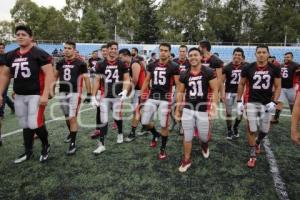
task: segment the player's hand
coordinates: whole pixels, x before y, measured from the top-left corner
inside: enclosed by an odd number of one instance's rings
[[[244,106],[242,101],[238,101],[237,104],[237,114],[240,115],[238,116],[243,115],[244,110]]]
[[[271,103],[266,104],[266,112],[274,112],[276,110],[276,106],[277,104],[273,101],[269,102]]]
[[[98,101],[95,96],[92,96],[91,99],[91,105],[96,108],[97,107],[101,106],[100,105]]]
[[[87,97],[85,98],[83,102],[86,103],[90,103],[91,101],[91,93],[87,93]]]
[[[121,97],[120,100],[122,101],[126,99],[127,97],[128,90],[127,92],[127,90],[123,90],[122,92],[117,95]]]
[[[40,97],[40,103],[39,101],[40,105],[45,106],[47,105],[48,101],[48,95],[46,98],[44,95]]]
[[[300,145],[300,132],[299,134],[298,130],[294,130],[294,132],[292,129],[291,134],[291,139],[294,144],[299,145]]]
[[[222,103],[226,103],[226,95],[225,94],[221,96]]]
[[[15,92],[12,92],[11,96],[14,101],[15,99]]]

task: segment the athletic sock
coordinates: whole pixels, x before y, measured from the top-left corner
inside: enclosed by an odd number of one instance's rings
[[[168,138],[168,136],[161,136],[162,142],[160,150],[163,151],[165,151]]]
[[[122,130],[123,120],[115,120],[115,121],[117,125],[118,130],[118,134],[122,134],[124,132]]]
[[[49,145],[48,140],[48,132],[45,126],[46,125],[44,125],[40,127],[34,130],[34,131],[39,137],[43,145],[44,146]]]
[[[71,143],[75,143],[76,139],[77,131],[71,131],[70,133]]]
[[[263,139],[264,139],[267,134],[268,133],[260,132],[259,132],[256,142],[256,143],[258,146]]]
[[[274,119],[277,120],[278,120],[280,116],[281,110],[276,109]]]

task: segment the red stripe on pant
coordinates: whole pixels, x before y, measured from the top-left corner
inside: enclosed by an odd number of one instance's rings
[[[38,128],[44,125],[44,113],[46,106],[40,105],[38,110],[37,121],[37,126]]]

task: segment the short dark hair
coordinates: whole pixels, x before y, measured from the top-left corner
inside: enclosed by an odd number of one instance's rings
[[[98,53],[98,50],[95,50],[91,53]]]
[[[169,51],[171,51],[171,45],[168,43],[162,42],[164,43],[160,43],[159,48],[162,46],[167,47],[168,47]]]
[[[156,54],[157,53],[153,52],[151,53],[151,57],[155,56]]]
[[[138,48],[134,47],[132,49],[136,51],[138,53],[139,52]]]
[[[182,48],[186,48],[184,49],[188,50],[188,47],[185,45],[180,45],[179,49]]]
[[[269,47],[267,45],[262,44],[258,45],[257,45],[256,49],[256,53],[259,48],[263,48],[267,49],[268,53],[271,53],[269,51]]]
[[[243,49],[239,47],[238,47],[233,50],[233,54],[236,52],[240,52],[241,53],[243,58],[245,57]]]
[[[116,45],[118,48],[118,43],[115,41],[111,41],[109,42],[108,42],[106,46],[108,47],[106,48],[112,47],[110,46]]]
[[[292,55],[290,56],[294,57],[292,52],[287,52],[283,55],[287,56],[285,55]]]
[[[175,58],[175,54],[173,53],[171,53],[171,55],[174,59]]]
[[[21,30],[26,32],[31,38],[33,34],[31,28],[29,26],[25,25],[18,25],[15,29],[15,34],[19,31]]]
[[[125,48],[124,48],[120,50],[119,53],[120,54],[127,56],[131,56],[131,54],[129,50]]]
[[[205,47],[207,50],[208,51],[210,52],[211,50],[211,43],[207,40],[202,40],[202,42],[201,40],[199,44],[201,47]]]
[[[204,55],[203,51],[198,48],[194,47],[192,48],[187,52],[189,53],[193,51],[196,51],[200,53],[200,55]]]
[[[74,49],[76,49],[76,43],[72,41],[66,41],[65,44],[73,46]]]
[[[102,45],[101,48],[102,51],[104,48],[107,48],[107,45]]]
[[[4,42],[0,42],[0,46],[4,46],[5,47],[6,46]]]

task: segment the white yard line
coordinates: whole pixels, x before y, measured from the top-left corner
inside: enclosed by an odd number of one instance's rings
[[[278,196],[280,200],[289,200],[289,199],[285,184],[282,179],[280,175],[280,172],[273,152],[271,149],[270,141],[268,137],[266,137],[263,142],[263,145],[266,152],[266,157],[270,167],[270,171],[274,182],[274,186]]]
[[[24,129],[19,129],[14,131],[13,131],[2,135],[2,138],[4,138],[9,136],[14,135],[22,131]],[[50,123],[54,121],[62,120],[66,117],[62,116],[64,117],[59,117],[49,120],[45,121],[46,124]],[[91,110],[95,109],[93,108],[86,108],[88,109],[84,109],[78,112],[80,113]]]

